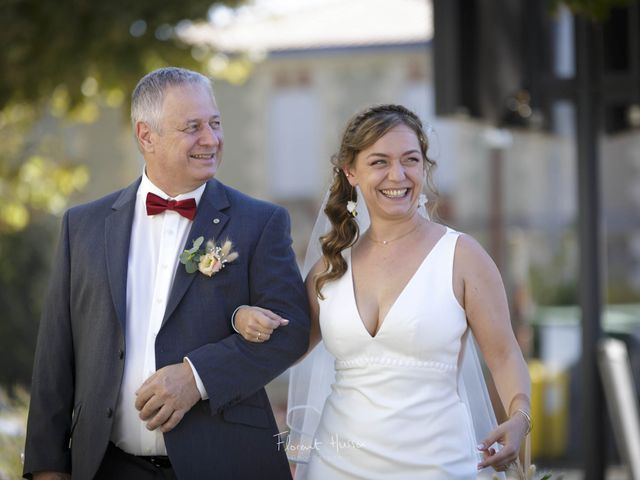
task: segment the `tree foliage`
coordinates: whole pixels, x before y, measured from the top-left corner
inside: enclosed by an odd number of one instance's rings
[[[238,5],[239,0],[183,0],[179,2],[168,0],[116,0],[96,2],[85,0],[0,0],[0,43],[3,47],[0,54],[0,110],[12,102],[26,102],[33,104],[50,97],[55,90],[61,88],[66,90],[72,105],[83,99],[83,87],[91,89],[91,85],[86,85],[87,78],[93,78],[101,90],[120,89],[130,90],[144,73],[155,67],[167,64],[194,67],[198,66],[198,61],[190,55],[190,47],[179,40],[175,32],[192,21],[204,20],[213,4]]]
[[[4,146],[0,151],[0,235],[19,232],[28,226],[34,211],[41,211],[57,215],[65,208],[68,196],[82,189],[88,181],[89,172],[85,166],[73,163],[65,154],[65,150],[59,139],[52,135],[34,132],[40,110],[31,105],[23,103],[17,103],[6,107],[0,114],[0,144]]]
[[[51,252],[56,242],[56,236],[52,227],[45,223],[33,222],[21,232],[5,234],[0,238],[0,256],[3,260],[0,266],[0,304],[2,308],[0,315],[0,385],[12,386],[17,383],[27,385],[30,379],[39,315],[48,277]]]

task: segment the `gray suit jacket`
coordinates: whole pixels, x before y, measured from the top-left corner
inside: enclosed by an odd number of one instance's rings
[[[307,350],[309,331],[308,302],[291,247],[289,217],[283,208],[249,197],[212,179],[203,193],[185,248],[197,237],[232,240],[240,257],[210,278],[198,272],[189,275],[179,264],[155,347],[157,368],[180,362],[188,355],[201,377],[210,398],[195,405],[174,430],[164,435],[168,453],[179,479],[211,479],[290,478],[288,464],[276,437],[277,427],[263,386],[283,371]],[[37,342],[26,443],[24,474],[29,479],[32,472],[47,470],[72,472],[74,479],[90,479],[95,475],[108,444],[127,353],[125,349],[126,291],[129,246],[138,181],[126,188],[96,201],[70,209],[64,216],[58,249]],[[277,330],[268,343],[257,344],[246,342],[230,328],[230,315],[241,304],[260,305],[290,320],[290,325]]]

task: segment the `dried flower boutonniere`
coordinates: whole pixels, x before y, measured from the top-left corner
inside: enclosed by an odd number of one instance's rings
[[[228,239],[224,241],[222,245],[218,245],[212,240],[208,240],[204,249],[200,248],[204,242],[204,237],[201,236],[194,240],[192,249],[184,250],[180,256],[180,262],[185,265],[186,273],[193,273],[198,270],[202,273],[210,277],[222,269],[226,264],[231,262],[238,258],[239,254],[232,250],[233,246],[232,242]]]

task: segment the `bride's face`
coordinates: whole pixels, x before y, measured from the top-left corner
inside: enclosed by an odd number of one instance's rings
[[[352,167],[346,169],[351,186],[359,186],[371,217],[397,219],[406,216],[412,216],[416,211],[418,199],[424,183],[424,165],[418,138],[412,129],[405,125],[398,125],[392,129],[379,139],[370,147],[358,153]]]

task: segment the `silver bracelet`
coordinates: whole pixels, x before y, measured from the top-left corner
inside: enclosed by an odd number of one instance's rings
[[[241,332],[236,328],[235,323],[235,316],[239,309],[243,308],[244,307],[249,307],[249,305],[241,305],[237,307],[232,314],[231,319],[231,325],[233,329],[236,333],[241,334]]]

